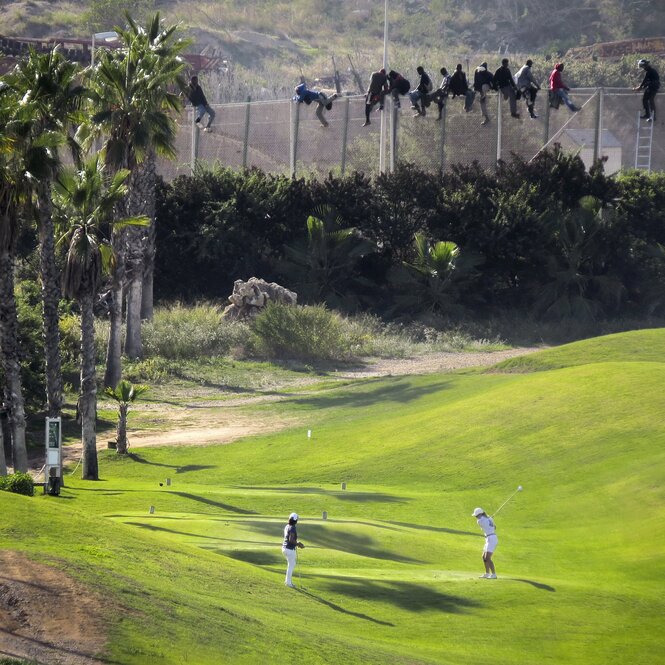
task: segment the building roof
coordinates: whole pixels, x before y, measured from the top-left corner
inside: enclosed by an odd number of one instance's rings
[[[563,133],[577,145],[583,147],[593,147],[595,140],[595,129],[566,129]],[[603,148],[621,148],[622,145],[618,138],[609,130],[602,130],[601,143]]]

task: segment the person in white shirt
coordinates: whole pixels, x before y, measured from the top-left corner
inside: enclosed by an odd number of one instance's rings
[[[298,541],[297,528],[298,517],[297,513],[291,513],[289,517],[288,523],[284,528],[284,536],[282,548],[282,552],[287,561],[287,569],[285,581],[286,586],[292,588],[296,588],[292,581],[292,577],[297,561],[296,548],[304,548],[304,544]]]
[[[479,525],[485,536],[485,543],[483,551],[483,560],[486,572],[479,577],[487,579],[496,579],[497,577],[494,564],[492,560],[492,556],[498,544],[498,538],[496,532],[496,527],[492,518],[485,513],[482,508],[478,507],[473,511],[472,516],[476,518]]]

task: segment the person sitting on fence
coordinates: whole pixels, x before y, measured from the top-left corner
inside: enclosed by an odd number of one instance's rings
[[[389,85],[389,90],[394,100],[396,108],[400,108],[400,103],[399,96],[408,94],[410,90],[410,82],[406,79],[397,71],[392,70],[388,73]]]
[[[429,106],[430,102],[428,95],[433,91],[433,84],[431,79],[422,66],[417,66],[417,72],[421,78],[416,89],[410,92],[409,96],[412,103],[412,109],[417,110],[413,117],[426,116],[426,106]]]
[[[205,114],[208,114],[208,122],[204,130],[207,132],[211,131],[211,125],[215,118],[215,112],[209,105],[201,87],[198,82],[198,76],[192,76],[190,82],[185,91],[188,98],[195,110],[195,123],[198,127],[202,121]]]
[[[658,73],[648,60],[641,58],[638,62],[638,67],[644,70],[645,74],[642,82],[639,87],[634,88],[635,91],[644,90],[643,99],[644,114],[640,117],[648,122],[655,121],[656,112],[655,105],[655,98],[660,86],[659,77]]]
[[[501,66],[494,72],[494,83],[495,87],[505,99],[509,101],[511,116],[518,119],[520,115],[517,111],[517,88],[510,69],[508,68],[509,60],[505,58],[501,61]]]
[[[469,89],[467,78],[464,72],[461,64],[457,64],[456,69],[451,78],[449,89],[454,99],[457,96],[463,96],[465,101],[464,106],[464,110],[468,112],[470,111],[475,97],[474,91]]]
[[[538,90],[540,90],[540,86],[537,82],[533,74],[532,69],[533,61],[528,59],[523,67],[519,69],[515,76],[515,80],[518,88],[525,100],[530,117],[534,119],[538,117],[535,113],[534,108],[535,101]]]
[[[449,94],[449,89],[451,77],[446,68],[442,67],[440,71],[443,78],[438,89],[431,93],[428,97],[430,102],[436,101],[439,111],[437,119],[439,122],[442,118],[442,112]]]
[[[334,98],[335,100],[338,94],[334,93],[329,98],[324,92],[313,90],[308,90],[304,82],[295,87],[296,93],[292,100],[298,103],[304,103],[308,105],[313,102],[317,103],[316,115],[323,127],[330,126],[324,116],[324,109],[328,111],[332,109]]]
[[[564,63],[556,63],[554,69],[551,73],[549,79],[549,90],[550,106],[556,109],[562,100],[572,113],[581,110],[574,105],[567,94],[570,89],[563,83],[562,74],[564,67]]]
[[[490,120],[487,108],[487,95],[493,87],[494,78],[492,74],[488,69],[487,62],[483,62],[474,72],[474,91],[478,93],[481,111],[483,118],[481,125],[486,125]]]
[[[384,107],[384,103],[385,95],[388,91],[388,77],[384,68],[372,73],[365,99],[365,114],[366,120],[362,127],[370,125],[370,114],[376,104],[379,103],[379,110],[382,111]]]

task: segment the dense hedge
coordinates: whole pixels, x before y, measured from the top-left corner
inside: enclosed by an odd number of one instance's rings
[[[33,497],[34,493],[34,483],[31,475],[27,473],[20,473],[20,472],[4,476],[0,476],[0,491],[6,491]]]
[[[395,172],[372,179],[358,172],[346,177],[331,176],[322,181],[268,175],[256,170],[241,172],[223,169],[180,178],[160,189],[158,207],[158,248],[155,285],[161,299],[226,298],[235,280],[258,276],[291,286],[332,279],[331,261],[344,280],[344,309],[399,314],[400,282],[393,279],[398,269],[414,260],[414,234],[422,233],[433,243],[440,240],[456,242],[463,257],[474,257],[474,271],[459,294],[460,303],[468,313],[483,315],[518,309],[541,316],[637,316],[662,313],[664,305],[665,265],[659,244],[665,244],[665,174],[626,173],[614,178],[604,175],[601,163],[587,172],[580,158],[554,149],[528,163],[516,158],[489,172],[478,165],[457,166],[442,175],[421,171],[409,164],[401,164]],[[337,213],[337,229],[352,228],[372,250],[352,253],[335,247],[335,226],[326,227],[325,244],[308,241],[307,219],[320,204],[333,206]],[[329,283],[322,301],[339,308],[339,290]],[[418,288],[445,288],[442,275],[431,274]],[[293,255],[302,257],[294,265]]]

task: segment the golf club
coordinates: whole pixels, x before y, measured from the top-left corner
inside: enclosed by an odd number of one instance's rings
[[[299,547],[296,547],[296,569],[298,577],[298,587],[301,589],[305,589],[302,585],[302,580],[300,568],[300,556],[298,552]]]
[[[515,494],[519,492],[523,489],[521,485],[519,485],[515,491],[504,502],[492,515],[492,517],[496,516],[501,509],[512,499]]]

